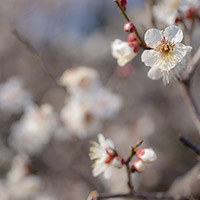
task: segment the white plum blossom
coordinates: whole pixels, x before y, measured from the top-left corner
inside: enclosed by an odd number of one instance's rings
[[[138,53],[135,53],[132,47],[130,47],[128,42],[121,41],[120,39],[116,39],[112,42],[111,47],[111,52],[113,57],[117,59],[117,62],[119,66],[123,66],[125,65],[133,59],[137,54]]]
[[[172,25],[168,27],[163,31],[153,28],[154,29],[149,29],[145,34],[145,41],[148,46],[151,49],[143,51],[141,58],[142,62],[144,62],[147,66],[151,67],[151,68],[148,73],[148,77],[154,80],[161,78],[163,76],[167,83],[172,78],[168,76],[176,75],[177,72],[180,73],[180,69],[179,65],[186,55],[191,51],[192,47],[190,46],[186,46],[183,44],[181,42],[183,38],[183,32],[178,26]]]
[[[25,114],[22,117],[18,122],[14,123],[12,127],[11,128],[11,134],[9,140],[10,143],[12,147],[13,147],[20,152],[25,152],[29,154],[39,153],[45,145],[49,142],[53,132],[56,125],[55,115],[54,114],[52,106],[49,104],[44,104],[40,106],[42,107],[37,107],[36,105],[26,110]]]
[[[94,69],[86,66],[79,66],[77,67],[71,68],[66,70],[62,75],[58,81],[60,85],[67,87],[67,88],[72,95],[81,95],[91,93],[93,92],[101,86],[101,85],[98,72]]]
[[[140,149],[136,152],[136,156],[145,163],[150,163],[154,162],[157,158],[157,156],[155,152],[152,148],[142,148],[144,149]]]
[[[27,91],[23,88],[23,84],[22,80],[16,77],[12,77],[3,84],[0,85],[0,110],[1,110],[6,113],[12,114],[16,114],[22,112],[26,107],[31,105],[32,103],[32,95]]]
[[[92,172],[95,177],[101,174],[102,173],[104,173],[104,177],[107,179],[110,178],[112,171],[113,164],[115,164],[118,168],[122,167],[123,163],[122,159],[120,160],[121,164],[120,166],[116,159],[112,165],[112,163],[114,159],[117,155],[114,149],[114,145],[113,142],[109,139],[105,139],[103,135],[101,134],[98,135],[99,144],[93,141],[91,141],[92,147],[90,147],[90,151],[89,155],[91,160],[95,160],[95,162],[93,165],[93,170]]]

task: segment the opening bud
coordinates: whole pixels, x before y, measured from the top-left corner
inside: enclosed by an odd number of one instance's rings
[[[141,160],[137,160],[133,162],[131,167],[133,171],[139,172],[140,173],[144,171],[145,167],[145,165],[143,161]]]
[[[145,148],[143,149],[139,149],[136,153],[136,155],[138,158],[139,159],[146,163],[150,163],[155,161],[157,159],[157,155],[156,154],[152,148]]]
[[[124,27],[124,31],[127,32],[131,33],[135,31],[136,29],[136,28],[132,22],[129,22],[125,23]]]
[[[123,158],[121,156],[117,156],[113,158],[112,165],[117,168],[121,168],[124,164],[125,163]]]

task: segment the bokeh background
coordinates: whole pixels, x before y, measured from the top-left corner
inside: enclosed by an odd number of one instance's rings
[[[22,79],[26,88],[33,94],[35,102],[39,105],[46,103],[51,103],[58,114],[62,108],[67,94],[64,89],[57,85],[56,81],[66,69],[82,65],[90,66],[98,71],[104,86],[121,96],[123,100],[123,104],[119,113],[111,120],[104,122],[101,132],[114,141],[117,148],[124,157],[128,155],[130,147],[141,137],[144,141],[143,146],[151,146],[158,155],[158,160],[153,164],[148,166],[144,173],[134,175],[134,187],[140,191],[166,191],[175,178],[186,173],[197,161],[195,155],[178,141],[178,137],[181,133],[200,144],[198,134],[182,95],[181,87],[175,81],[165,87],[161,81],[151,81],[146,75],[148,70],[140,60],[141,51],[136,58],[124,68],[119,68],[110,51],[110,44],[116,37],[126,41],[127,35],[123,30],[124,20],[112,0],[36,0],[0,0],[0,83],[2,84],[11,77],[16,76]],[[123,192],[127,190],[125,170],[115,170],[111,179],[106,180],[102,177],[94,178],[92,174],[91,163],[88,156],[89,150],[89,140],[97,140],[98,131],[91,136],[81,139],[74,137],[69,140],[60,140],[52,139],[43,151],[31,157],[31,165],[33,172],[43,179],[44,185],[42,190],[58,200],[74,199],[79,200],[86,199],[90,191],[96,189],[101,192]],[[13,158],[16,153],[8,144],[11,125],[21,117],[19,116],[8,116],[2,113],[0,117],[0,124],[1,150],[0,157],[2,161],[0,167],[2,181],[9,170]],[[150,26],[145,1],[135,0],[129,0],[127,12],[142,35]],[[44,57],[45,67],[41,67],[40,62],[13,33],[14,29],[22,36]],[[197,102],[200,102],[200,71],[197,70],[193,83],[193,92]],[[192,42],[195,50],[198,46],[197,40],[199,27],[196,28]]]

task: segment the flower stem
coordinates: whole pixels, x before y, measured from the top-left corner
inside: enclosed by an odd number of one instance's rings
[[[115,4],[116,3],[120,10],[122,15],[128,23],[129,21],[130,23],[130,20],[124,10],[120,4],[118,0],[114,0]],[[137,30],[137,29],[134,31],[138,39],[139,40],[141,45],[143,49],[146,49],[147,48],[146,45],[140,36]]]

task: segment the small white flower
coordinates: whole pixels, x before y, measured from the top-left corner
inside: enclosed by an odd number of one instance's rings
[[[113,57],[117,59],[117,62],[119,66],[123,66],[125,65],[133,59],[133,58],[138,54],[133,51],[133,48],[129,47],[129,46],[128,42],[125,42],[118,39],[117,39],[113,41],[111,45],[111,52]]]
[[[175,75],[176,75],[178,71],[180,74],[180,67],[177,67],[188,53],[191,51],[192,47],[183,45],[181,42],[183,38],[183,34],[182,30],[178,27],[174,25],[173,25],[168,27],[163,31],[161,31],[157,29],[152,29],[148,30],[145,34],[145,41],[147,45],[152,49],[150,50],[145,50],[142,54],[141,58],[145,65],[150,66],[151,68],[148,73],[148,77],[154,80],[161,78],[163,75],[167,80],[168,78],[170,73],[170,76]]]
[[[94,92],[95,90],[99,88],[101,84],[100,81],[98,72],[94,69],[86,66],[78,66],[80,67],[76,67],[68,69],[63,73],[61,77],[58,81],[60,85],[67,87],[67,88],[72,95],[76,95],[79,94],[83,95],[83,93],[87,93],[86,94]]]
[[[14,114],[17,113],[24,111],[22,110],[33,103],[32,102],[31,94],[24,89],[23,86],[22,80],[18,79],[20,78],[12,77],[5,83],[0,85],[0,110],[11,114],[14,113]]]
[[[10,141],[11,146],[18,150],[20,152],[25,152],[29,154],[32,154],[40,152],[45,145],[49,142],[53,132],[56,125],[56,122],[52,106],[48,104],[44,104],[40,107],[35,106],[37,105],[26,110],[25,114],[22,116],[21,120],[15,123],[11,128],[11,134],[9,138],[9,143]]]
[[[61,120],[70,132],[76,135],[81,138],[83,138],[89,135],[96,134],[94,133],[98,132],[101,127],[101,122],[99,118],[92,111],[91,106],[89,102],[79,98],[73,97],[68,100],[66,104],[61,111],[61,115],[60,113]]]
[[[101,174],[102,173],[104,173],[104,177],[108,179],[111,175],[111,170],[112,165],[111,164],[113,160],[113,159],[116,155],[115,151],[114,150],[114,146],[113,142],[109,139],[105,139],[103,135],[101,134],[98,135],[99,144],[93,141],[91,142],[93,146],[91,147],[90,148],[90,153],[89,155],[91,160],[94,160],[95,158],[95,162],[93,165],[93,176],[95,176],[95,177]]]
[[[144,171],[145,169],[145,165],[143,161],[141,160],[137,160],[133,162],[132,165],[132,169],[140,173]]]
[[[152,148],[142,148],[144,149],[140,149],[136,152],[136,156],[145,163],[149,163],[154,162],[157,158],[157,156],[155,152]]]

